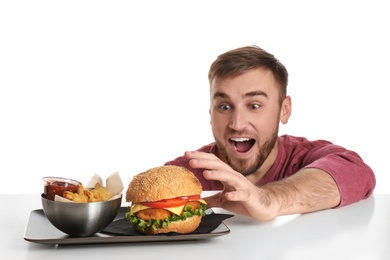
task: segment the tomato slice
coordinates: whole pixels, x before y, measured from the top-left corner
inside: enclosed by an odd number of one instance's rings
[[[199,193],[198,195],[194,195],[188,196],[188,200],[191,201],[196,201],[200,199],[201,197]]]
[[[142,202],[143,205],[153,208],[167,208],[176,207],[184,205],[189,201],[197,200],[200,199],[200,195],[192,195],[190,196],[183,196],[170,199],[167,199],[154,202]]]

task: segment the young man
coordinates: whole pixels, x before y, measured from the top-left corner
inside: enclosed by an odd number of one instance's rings
[[[248,46],[229,51],[219,56],[211,65],[209,73],[210,95],[210,110],[211,126],[215,141],[195,151],[187,152],[182,156],[165,164],[184,166],[191,170],[200,179],[204,190],[222,190],[215,195],[205,198],[209,207],[219,207],[263,221],[270,220],[280,215],[303,213],[347,205],[369,197],[372,193],[375,186],[375,177],[373,172],[356,153],[324,140],[310,141],[305,138],[286,135],[278,136],[279,122],[286,124],[291,114],[291,99],[287,94],[288,73],[285,67],[274,56],[255,46]]]

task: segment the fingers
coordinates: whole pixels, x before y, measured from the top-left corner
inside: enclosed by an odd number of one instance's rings
[[[214,154],[195,151],[193,152],[186,152],[185,155],[190,161],[189,162],[191,167],[205,169],[203,175],[206,179],[220,181],[224,186],[226,191],[229,191],[241,188],[243,188],[248,184],[248,180],[240,173],[235,171],[228,165],[222,161],[217,157]]]
[[[230,168],[227,164],[223,163],[220,159],[213,154],[211,153],[207,153],[195,151],[193,152],[186,152],[185,155],[190,161],[189,162],[191,167],[196,168],[202,168],[211,170],[224,168],[222,169],[228,169]]]
[[[221,207],[221,200],[222,192],[218,192],[220,193],[217,193],[207,197],[203,197],[202,199],[204,199],[206,201],[207,205],[208,208],[217,207]]]
[[[249,197],[249,191],[245,189],[246,190],[240,189],[242,190],[238,190],[227,192],[225,194],[225,199],[229,201],[247,201]]]
[[[236,201],[247,201],[250,196],[250,192],[254,187],[252,183],[240,173],[235,171],[228,165],[222,161],[217,157],[214,154],[196,151],[192,152],[186,152],[185,155],[190,161],[190,166],[194,168],[198,168],[207,169],[203,171],[203,176],[208,180],[214,180],[219,181],[223,184],[224,188],[223,192],[209,197],[206,201],[210,204],[209,207],[221,207],[224,202],[229,201],[235,202]]]
[[[210,196],[201,198],[206,201],[207,205],[208,208],[217,207],[222,207],[224,202],[227,201],[244,201],[248,198],[248,194],[247,192],[243,190],[238,190],[240,191],[223,192],[219,192]]]
[[[226,181],[232,177],[225,176],[229,173],[236,173],[230,166],[225,163],[213,154],[209,153],[197,152],[185,152],[185,156],[190,160],[189,163],[191,167],[196,168],[207,169],[203,172],[206,179],[213,180]],[[237,173],[238,175],[242,174]]]
[[[208,180],[220,181],[223,185],[223,190],[220,192],[211,196],[203,198],[207,203],[208,208],[216,207],[225,209],[230,211],[249,216],[259,220],[267,219],[271,219],[267,208],[263,207],[264,203],[260,203],[263,195],[260,192],[259,187],[255,186],[251,181],[240,173],[236,171],[213,154],[196,151],[192,152],[186,152],[185,155],[188,159],[191,167],[201,169],[205,169],[203,172],[203,176]]]

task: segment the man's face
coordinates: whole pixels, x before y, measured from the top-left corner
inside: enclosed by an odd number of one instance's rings
[[[259,169],[273,149],[277,140],[280,115],[280,110],[278,85],[270,71],[262,69],[253,69],[239,76],[220,81],[218,79],[213,81],[210,88],[210,113],[212,130],[217,147],[217,155],[234,169],[246,176],[255,172]]]

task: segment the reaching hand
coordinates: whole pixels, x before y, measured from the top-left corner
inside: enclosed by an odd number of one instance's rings
[[[276,216],[277,207],[271,202],[269,197],[266,192],[259,187],[256,186],[240,173],[236,171],[213,154],[194,151],[196,152],[186,152],[185,155],[190,161],[191,168],[202,168],[206,169],[203,174],[206,179],[220,181],[224,187],[221,192],[206,198],[204,198],[208,204],[209,207],[220,207],[236,213],[248,216],[260,221],[264,221],[272,219]]]
[[[298,214],[333,208],[340,204],[341,197],[340,192],[336,183],[332,176],[323,170],[316,168],[304,168],[299,170],[291,176],[278,181],[271,182],[261,186],[257,186],[240,173],[236,171],[213,154],[196,151],[197,152],[188,152],[184,155],[190,160],[191,167],[205,169],[203,174],[206,179],[220,181],[224,187],[222,191],[205,199],[210,207],[220,207],[233,212],[251,217],[256,220],[263,221],[270,220],[280,215]]]

